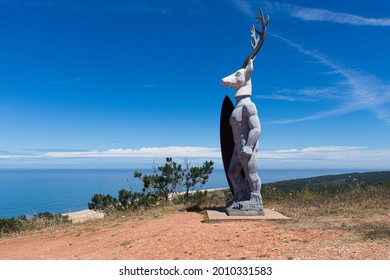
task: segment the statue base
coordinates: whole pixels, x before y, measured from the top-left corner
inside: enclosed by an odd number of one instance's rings
[[[246,216],[227,215],[226,210],[225,208],[213,208],[211,209],[207,209],[207,217],[209,222],[216,222],[231,221],[236,220],[243,221],[248,220],[252,221],[259,220],[290,220],[290,218],[285,216],[278,212],[273,209],[268,209],[264,208],[263,211],[264,211],[264,215]]]
[[[263,216],[265,215],[264,211],[244,211],[233,209],[228,209],[226,208],[225,210],[227,215],[230,216]]]
[[[250,199],[248,200],[243,200],[237,201],[233,200],[228,203],[227,204],[225,210],[228,216],[264,216],[264,214],[262,200],[261,196],[252,194]]]

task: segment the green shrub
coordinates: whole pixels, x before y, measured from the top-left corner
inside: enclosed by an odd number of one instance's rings
[[[17,218],[0,218],[0,236],[6,234],[15,233],[24,231],[28,230],[41,229],[46,227],[68,223],[70,222],[67,215],[65,216],[59,213],[55,214],[48,212],[44,212],[36,214],[32,217],[28,217],[24,215]]]
[[[42,212],[40,213],[39,213],[35,215],[34,214],[34,218],[41,219],[46,219],[48,220],[53,219],[55,215],[49,212]]]
[[[172,201],[175,204],[190,204],[199,206],[202,204],[207,203],[210,197],[210,196],[207,190],[204,191],[198,191],[191,193],[186,194],[188,193],[181,194],[175,197]]]
[[[157,204],[157,197],[153,193],[147,192],[141,192],[143,193],[129,191],[125,189],[122,189],[118,191],[118,200],[117,209],[120,210],[134,210],[142,208],[149,208]]]
[[[111,213],[120,210],[124,211],[127,210],[133,211],[141,208],[146,209],[156,205],[158,201],[157,195],[155,193],[145,192],[133,192],[130,190],[122,189],[118,191],[118,198],[113,197],[110,195],[96,194],[91,198],[91,202],[88,203],[88,208],[91,210],[96,210],[103,211],[106,213]]]
[[[0,218],[0,234],[8,233],[17,232],[21,231],[23,226],[23,222],[19,219],[15,218]]]
[[[49,212],[42,212],[35,215],[32,218],[24,220],[27,221],[31,221],[33,222],[38,220],[42,221],[48,225],[59,224],[66,223],[70,222],[67,215],[63,215],[60,213],[53,214]],[[21,217],[18,218],[21,219]]]
[[[144,209],[148,209],[152,207],[157,205],[159,201],[158,197],[154,194],[149,192],[145,192],[141,193],[138,193],[138,198],[133,201],[134,207],[133,209],[138,209],[142,208]]]
[[[213,170],[213,161],[205,161],[201,167],[190,167],[190,163],[186,160],[185,164],[185,168],[182,168],[181,164],[178,164],[170,158],[166,158],[164,165],[158,167],[154,166],[153,171],[151,175],[144,175],[140,172],[136,171],[134,173],[134,177],[140,179],[144,185],[144,191],[148,191],[154,193],[158,199],[163,201],[167,205],[171,196],[179,191],[185,191],[188,197],[189,192],[197,187],[200,187],[207,183],[209,176]]]
[[[185,165],[186,163],[186,168],[183,173],[184,182],[182,183],[185,187],[187,197],[189,193],[189,192],[194,190],[194,189],[198,187],[200,188],[208,182],[209,176],[213,171],[214,170],[213,165],[213,161],[205,161],[201,167],[190,167],[190,163],[186,160]]]
[[[116,207],[117,199],[108,194],[107,195],[101,194],[96,194],[91,198],[91,202],[89,203],[88,204],[88,209],[95,210],[104,210],[111,207]]]
[[[161,204],[167,205],[172,197],[173,197],[180,191],[185,191],[185,195],[180,196],[180,203],[191,203],[198,206],[205,202],[209,198],[207,192],[203,193],[199,192],[190,195],[190,191],[202,186],[207,183],[209,176],[213,170],[213,161],[205,161],[201,167],[190,167],[189,161],[185,161],[185,168],[173,161],[172,158],[166,158],[164,165],[158,167],[154,166],[153,171],[151,175],[143,175],[141,172],[135,171],[133,176],[143,182],[144,187],[142,192],[133,192],[130,190],[122,189],[118,191],[118,198],[115,198],[110,195],[96,194],[91,198],[91,202],[88,203],[88,208],[92,210],[99,210],[107,213],[119,210],[131,210],[146,209]]]
[[[172,199],[172,202],[176,205],[183,204],[187,210],[194,211],[200,211],[207,207],[213,206],[218,206],[225,205],[226,201],[225,192],[209,192],[206,190],[204,191],[198,191],[187,194],[188,193],[181,194]]]

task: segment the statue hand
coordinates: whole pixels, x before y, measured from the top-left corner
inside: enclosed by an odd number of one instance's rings
[[[244,146],[242,149],[241,154],[242,159],[244,159],[249,160],[253,153],[253,152],[252,148],[248,146]]]

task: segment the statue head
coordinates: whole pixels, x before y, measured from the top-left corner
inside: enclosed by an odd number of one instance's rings
[[[250,59],[246,67],[240,69],[234,73],[222,79],[221,82],[223,86],[235,88],[236,89],[236,93],[235,97],[246,96],[251,96],[252,92],[251,87],[251,79],[250,77],[253,71],[253,59]]]
[[[251,30],[251,36],[254,41],[250,40],[252,51],[250,55],[246,58],[243,64],[239,70],[232,74],[226,77],[221,80],[223,86],[231,87],[236,89],[236,93],[235,98],[243,96],[251,96],[252,94],[251,78],[250,77],[253,71],[253,61],[261,48],[264,42],[265,37],[266,33],[266,28],[269,21],[269,15],[266,20],[261,9],[259,9],[259,13],[257,17],[257,23],[261,23],[262,27],[262,31],[257,30],[253,24]]]

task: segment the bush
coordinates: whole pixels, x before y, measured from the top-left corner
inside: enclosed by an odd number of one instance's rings
[[[173,203],[177,205],[179,204],[183,204],[187,206],[198,207],[199,207],[203,204],[208,204],[210,197],[211,199],[210,194],[206,191],[197,191],[192,193],[186,194],[182,194],[175,197],[172,201]]]
[[[172,193],[175,193],[178,186],[183,179],[183,170],[180,164],[179,165],[170,158],[166,158],[166,162],[163,166],[153,167],[153,173],[150,175],[144,175],[140,172],[136,171],[134,173],[134,177],[139,179],[143,182],[144,186],[144,191],[148,190],[149,192],[153,192],[156,196],[162,200],[167,204]]]
[[[51,226],[56,225],[68,223],[70,222],[67,216],[65,216],[59,213],[55,214],[48,212],[43,212],[35,215],[29,218],[24,215],[17,218],[0,218],[0,236],[2,235],[36,229],[40,229]]]
[[[157,204],[158,202],[157,196],[155,194],[147,192],[133,192],[130,190],[122,189],[118,191],[118,198],[113,197],[110,195],[96,194],[91,198],[91,202],[88,203],[88,208],[91,210],[95,210],[104,211],[105,213],[109,213],[114,212],[120,210],[136,210],[141,208],[146,209],[151,207]]]
[[[65,216],[60,213],[53,214],[49,212],[42,212],[35,215],[30,219],[28,219],[24,216],[19,217],[20,220],[26,219],[23,221],[27,221],[31,220],[32,222],[39,221],[43,221],[44,224],[47,225],[59,224],[66,223],[70,222],[68,218],[69,217],[65,215]]]
[[[96,194],[91,198],[91,202],[89,203],[88,204],[88,209],[95,210],[104,210],[110,207],[115,207],[116,205],[117,199],[112,197],[111,195]]]
[[[143,193],[129,191],[125,189],[122,189],[118,191],[118,201],[117,208],[121,210],[134,210],[142,208],[149,208],[157,204],[157,200],[155,195],[151,193],[147,192],[141,192]]]
[[[23,223],[20,219],[12,218],[0,218],[0,234],[16,232],[18,232],[22,230]]]
[[[175,194],[180,191],[185,191],[184,195],[180,196],[180,203],[190,202],[199,205],[207,198],[207,192],[204,194],[199,192],[193,195],[189,195],[190,191],[207,183],[209,176],[213,170],[213,161],[205,161],[201,167],[190,167],[190,164],[186,159],[185,164],[185,168],[173,161],[172,158],[166,158],[164,165],[158,167],[154,166],[153,171],[151,175],[144,175],[140,172],[134,171],[134,177],[140,179],[143,183],[144,187],[142,192],[133,192],[130,190],[122,189],[118,191],[118,198],[115,198],[110,195],[96,194],[91,198],[91,202],[88,203],[88,208],[92,210],[98,210],[106,212],[110,212],[118,210],[128,210],[147,209],[162,203],[166,205]]]
[[[213,161],[205,161],[201,167],[191,167],[187,159],[185,162],[185,168],[173,161],[172,158],[166,158],[165,164],[158,167],[154,166],[152,175],[144,175],[140,172],[136,171],[134,173],[134,177],[140,179],[144,185],[144,191],[148,191],[154,193],[158,199],[163,201],[167,205],[171,196],[179,191],[185,190],[186,196],[184,197],[188,197],[190,191],[195,189],[196,187],[200,187],[207,183],[209,176],[213,170]]]
[[[188,211],[199,211],[203,210],[208,207],[220,207],[228,202],[231,198],[231,194],[230,190],[228,191],[224,191],[210,192],[206,191],[198,191],[187,194],[182,194],[175,197],[172,201],[175,205],[183,204]]]
[[[197,187],[201,188],[200,187],[206,184],[209,178],[209,176],[213,171],[213,161],[205,161],[201,167],[191,167],[190,169],[190,163],[186,160],[185,165],[186,163],[186,168],[183,174],[184,180],[184,185],[186,189],[186,196],[188,196],[189,192],[193,190]]]
[[[34,218],[39,219],[45,219],[49,220],[54,218],[55,216],[55,215],[49,212],[43,212],[39,213],[35,215],[34,214]]]

